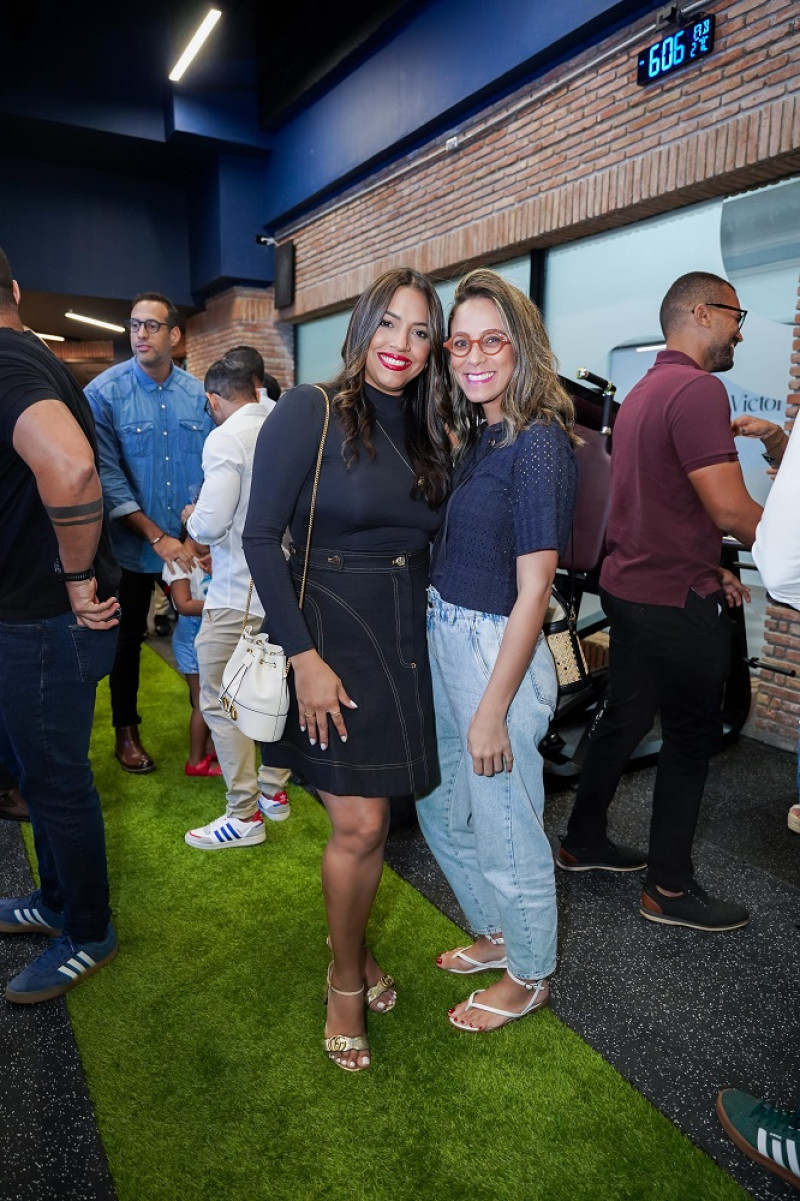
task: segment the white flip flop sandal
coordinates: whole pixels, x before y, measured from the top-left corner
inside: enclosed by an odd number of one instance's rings
[[[524,1008],[519,1012],[507,1011],[479,1002],[475,999],[478,995],[487,990],[477,990],[470,995],[465,1013],[470,1009],[477,1009],[500,1016],[506,1019],[500,1025],[491,1029],[501,1029],[510,1022],[523,1017],[546,1005],[549,999],[549,987],[546,979],[528,982],[519,979],[509,972],[509,977],[516,983],[522,986],[532,994]],[[472,1033],[489,1033],[491,1030],[461,1024],[461,1020],[454,1020],[453,1016],[448,1013],[448,1019],[453,1027],[459,1030]]]
[[[507,966],[507,956],[488,961],[480,961],[467,954],[467,947],[459,947],[448,953],[457,959],[469,965],[462,969],[451,967],[445,967],[437,961],[437,965],[442,970],[459,975],[475,974],[483,971],[496,970],[505,970]],[[506,945],[503,936],[495,937],[488,935],[488,940],[492,945],[497,946]]]

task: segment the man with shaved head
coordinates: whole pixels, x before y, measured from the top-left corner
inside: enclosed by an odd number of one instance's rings
[[[710,897],[694,878],[691,850],[710,757],[721,734],[721,700],[731,661],[731,626],[726,609],[750,597],[735,577],[720,568],[722,533],[731,534],[750,548],[762,509],[746,491],[732,435],[727,391],[714,374],[731,369],[745,316],[732,285],[712,273],[692,272],[677,279],[661,302],[660,320],[667,344],[652,368],[625,398],[614,428],[607,550],[600,577],[602,606],[610,621],[609,687],[606,702],[592,729],[576,801],[556,862],[566,871],[602,870],[616,872],[647,870],[639,911],[649,921],[711,931],[732,930],[747,923],[748,912],[740,905]],[[661,716],[662,744],[655,783],[648,855],[614,844],[606,836],[607,811],[631,754],[652,725],[657,712]]]

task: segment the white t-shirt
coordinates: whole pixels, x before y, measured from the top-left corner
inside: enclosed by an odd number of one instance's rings
[[[205,600],[212,577],[196,563],[189,573],[179,567],[174,570],[169,564],[165,563],[162,572],[162,578],[168,586],[173,584],[176,580],[187,579],[190,583],[190,595],[193,600]]]
[[[777,474],[767,498],[762,517],[757,527],[752,554],[767,590],[775,600],[800,610],[800,432],[791,435]]]

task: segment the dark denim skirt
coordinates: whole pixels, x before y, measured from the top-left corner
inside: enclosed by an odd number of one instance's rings
[[[432,689],[426,642],[427,587],[429,578],[428,550],[411,554],[363,553],[321,549],[311,552],[303,613],[319,654],[341,679],[357,710],[342,708],[349,738],[344,744],[329,721],[329,745],[325,751],[309,744],[308,735],[300,732],[293,676],[289,675],[291,703],[282,740],[261,746],[264,764],[289,768],[317,788],[337,795],[396,796],[427,790],[438,780]],[[299,595],[304,552],[294,550],[289,565]]]

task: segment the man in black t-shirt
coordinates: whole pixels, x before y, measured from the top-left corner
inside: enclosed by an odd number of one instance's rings
[[[48,934],[52,940],[42,953],[8,983],[4,996],[10,1001],[27,1004],[60,996],[115,957],[118,945],[110,915],[103,817],[88,758],[97,682],[111,669],[116,644],[119,609],[115,594],[118,575],[104,527],[101,491],[91,410],[67,369],[21,323],[18,312],[19,290],[4,253],[0,250],[0,528],[0,759],[17,778],[29,806],[41,884],[29,897],[0,900],[0,934]]]

